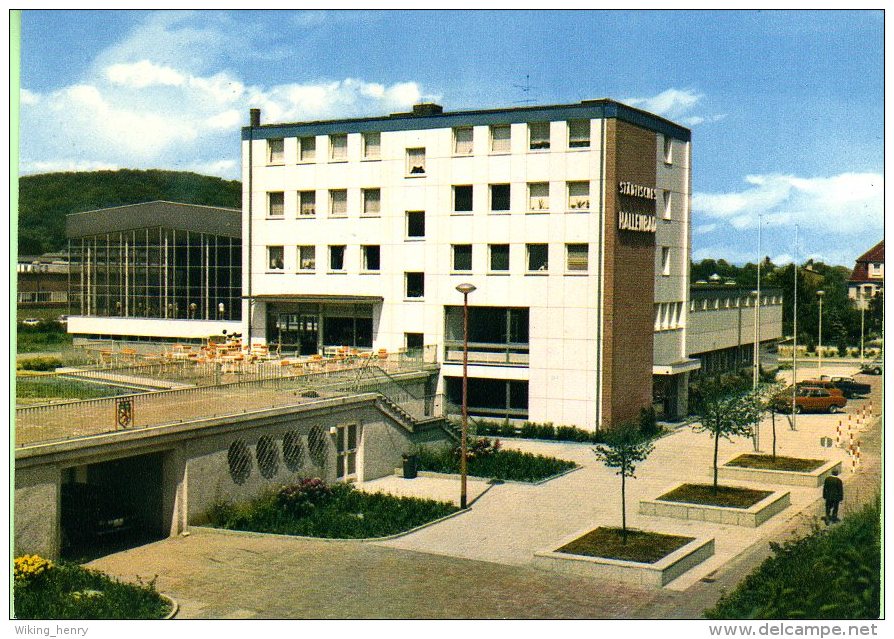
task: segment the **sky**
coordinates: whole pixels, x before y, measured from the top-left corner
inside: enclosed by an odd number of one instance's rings
[[[302,11],[24,11],[22,16],[19,173],[24,174],[112,168],[180,169],[239,180],[239,134],[251,106],[262,108],[262,123],[387,115],[423,100],[439,102],[447,110],[572,103],[585,99],[612,98],[669,118],[692,129],[692,259],[714,258],[742,264],[764,254],[778,263],[811,259],[848,266],[883,237],[883,14],[879,11]]]

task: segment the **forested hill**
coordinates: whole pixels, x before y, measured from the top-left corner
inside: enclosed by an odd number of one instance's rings
[[[156,200],[163,200],[204,205],[241,208],[241,183],[189,172],[123,169],[114,171],[70,172],[22,176],[19,182],[18,255],[39,255],[46,252],[62,250],[65,246],[65,216],[71,213]]]

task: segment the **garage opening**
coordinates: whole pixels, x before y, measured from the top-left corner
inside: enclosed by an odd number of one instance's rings
[[[68,468],[63,471],[61,490],[61,553],[64,558],[84,560],[101,556],[161,539],[165,536],[163,521],[163,452]]]

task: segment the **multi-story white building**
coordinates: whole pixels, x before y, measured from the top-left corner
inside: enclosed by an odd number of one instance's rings
[[[687,376],[699,363],[687,357],[686,335],[690,241],[690,131],[678,124],[610,100],[587,100],[580,104],[453,112],[429,103],[392,116],[289,124],[260,124],[260,112],[252,109],[250,126],[243,128],[243,329],[253,341],[279,345],[283,353],[311,354],[335,346],[391,351],[435,345],[441,365],[440,390],[458,402],[462,377],[463,297],[455,286],[469,282],[478,289],[470,294],[469,412],[602,429],[635,416],[652,402],[653,383],[659,383],[673,414],[686,414]]]

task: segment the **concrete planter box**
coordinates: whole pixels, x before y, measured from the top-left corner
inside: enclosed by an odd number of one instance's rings
[[[478,481],[490,483],[517,484],[516,485],[538,486],[583,468],[580,465],[574,467],[537,481],[532,482],[516,480],[497,480],[490,478],[467,475],[467,481]],[[459,481],[461,477],[461,474],[443,473],[431,471],[419,470],[416,476],[424,478],[449,479]],[[402,469],[396,468],[394,472],[394,476],[402,477],[403,473]]]
[[[825,479],[836,469],[841,470],[841,461],[829,461],[813,471],[807,472],[786,471],[763,469],[748,468],[724,465],[719,467],[718,472],[719,479],[732,481],[766,483],[815,488],[822,486]]]
[[[639,513],[645,515],[732,525],[747,527],[757,527],[786,508],[790,505],[790,492],[774,492],[749,508],[745,509],[656,500],[640,500]],[[673,486],[661,494],[665,494],[679,486]]]
[[[546,551],[535,552],[534,565],[538,567],[556,572],[596,578],[609,582],[616,581],[656,587],[662,587],[712,556],[714,552],[714,538],[697,538],[654,563],[647,563]],[[590,531],[586,529],[564,539],[556,546],[560,548]]]

